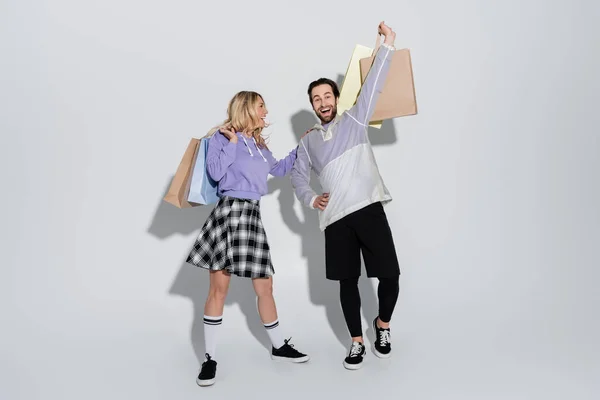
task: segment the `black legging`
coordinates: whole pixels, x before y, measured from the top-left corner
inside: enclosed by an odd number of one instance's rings
[[[340,281],[340,297],[341,305],[348,329],[352,338],[362,336],[361,316],[360,310],[361,302],[358,284],[358,277]],[[399,290],[399,284],[398,277],[392,278],[379,278],[378,290],[377,290],[379,305],[379,319],[383,322],[390,322],[394,308],[398,298]]]

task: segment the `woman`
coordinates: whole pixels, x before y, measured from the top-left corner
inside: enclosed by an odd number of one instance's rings
[[[210,138],[206,159],[207,171],[211,178],[218,182],[218,191],[220,199],[205,223],[186,262],[210,270],[210,285],[204,312],[205,358],[196,382],[201,386],[214,385],[216,373],[215,351],[231,274],[251,279],[258,298],[258,312],[272,343],[271,358],[296,362],[306,362],[310,357],[297,351],[282,334],[280,330],[275,302],[272,293],[272,276],[274,272],[271,260],[269,246],[261,219],[259,202],[261,197],[267,193],[267,175],[284,176],[292,169],[296,156],[296,149],[292,150],[286,158],[277,161],[269,150],[261,134],[264,127],[267,110],[262,97],[257,92],[243,91],[236,94],[229,103],[227,120]]]

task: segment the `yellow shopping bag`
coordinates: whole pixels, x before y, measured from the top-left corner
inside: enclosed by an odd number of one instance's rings
[[[352,54],[340,91],[340,95],[337,108],[340,115],[351,108],[355,104],[362,85],[360,62],[361,59],[371,57],[373,53],[373,49],[362,45],[356,45]],[[370,121],[369,126],[380,129],[383,121]]]

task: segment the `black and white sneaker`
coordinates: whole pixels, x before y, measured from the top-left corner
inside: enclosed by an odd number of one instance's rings
[[[386,329],[377,327],[377,322],[378,316],[373,321],[373,328],[376,336],[373,351],[378,358],[389,358],[391,355],[391,333],[389,328]]]
[[[287,361],[295,363],[300,363],[308,361],[310,357],[307,355],[300,352],[295,349],[293,344],[289,344],[290,339],[284,339],[284,345],[277,349],[272,347],[271,359],[278,361]]]
[[[200,386],[209,386],[214,384],[216,379],[216,369],[217,365],[216,361],[212,360],[209,354],[205,354],[206,360],[202,365],[201,370],[196,380],[197,384]]]
[[[361,368],[366,351],[363,343],[359,342],[353,342],[350,348],[348,356],[344,360],[343,364],[346,369],[352,370],[356,370]]]

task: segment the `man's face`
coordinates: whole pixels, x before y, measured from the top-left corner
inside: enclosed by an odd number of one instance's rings
[[[313,88],[311,95],[313,109],[323,125],[324,124],[331,122],[337,114],[337,106],[338,100],[334,96],[332,88],[329,84],[323,84]]]

